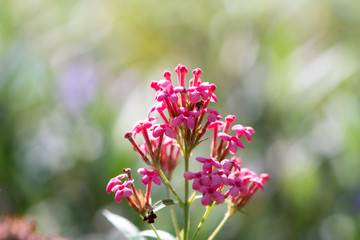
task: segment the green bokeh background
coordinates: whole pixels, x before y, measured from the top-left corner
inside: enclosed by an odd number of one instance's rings
[[[0,215],[29,215],[36,220],[40,231],[60,235],[72,239],[113,239],[114,229],[101,214],[102,209],[108,209],[129,219],[142,229],[147,228],[125,202],[118,204],[105,191],[106,182],[126,167],[136,168],[143,166],[122,134],[131,128],[135,121],[145,118],[149,107],[154,103],[154,92],[149,86],[150,81],[161,79],[163,70],[172,70],[179,62],[191,69],[199,67],[204,71],[203,80],[216,83],[219,103],[210,105],[223,115],[232,114],[237,115],[237,122],[257,130],[252,143],[239,153],[245,167],[271,174],[263,192],[258,192],[244,209],[249,215],[239,214],[231,219],[220,233],[218,239],[267,239],[271,240],[304,239],[360,239],[360,31],[360,3],[356,0],[287,1],[283,0],[253,1],[212,0],[188,1],[123,0],[117,1],[85,0],[80,1],[0,0]],[[226,208],[220,207],[211,213],[199,239],[206,239],[210,231],[221,219]],[[161,210],[157,228],[172,232],[167,210]],[[191,211],[194,227],[203,213],[196,204]],[[153,198],[158,201],[163,195],[163,190],[154,188]],[[173,184],[180,189],[182,182],[180,170]],[[207,142],[200,151],[208,151]]]

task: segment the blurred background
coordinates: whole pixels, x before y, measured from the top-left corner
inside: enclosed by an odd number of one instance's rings
[[[106,184],[110,178],[120,173],[123,167],[136,168],[143,165],[129,143],[123,139],[124,132],[131,129],[135,121],[146,118],[147,110],[154,102],[154,91],[149,87],[150,81],[161,79],[164,70],[173,70],[178,63],[186,65],[189,70],[199,67],[204,71],[203,80],[216,83],[219,103],[210,105],[222,115],[233,114],[237,116],[237,122],[256,130],[252,143],[239,153],[244,166],[259,172],[269,172],[270,180],[263,192],[258,192],[243,210],[249,215],[238,214],[230,220],[219,235],[220,239],[263,239],[276,240],[299,239],[360,239],[360,31],[360,3],[356,0],[287,1],[283,0],[261,1],[202,0],[196,1],[172,1],[128,0],[116,1],[84,0],[80,1],[0,0],[0,215],[19,215],[34,218],[41,233],[59,235],[71,239],[110,239],[115,230],[100,213],[104,208],[126,217],[143,230],[148,228],[125,202],[115,203],[113,196],[105,193]],[[211,213],[200,239],[205,239],[223,215],[225,208],[220,207]],[[160,210],[157,228],[174,233],[168,217],[168,210]],[[154,200],[161,199],[162,189],[154,187]],[[192,211],[193,220],[200,219],[203,212]],[[181,186],[182,182],[175,182],[174,186]],[[202,147],[208,152],[207,142]]]

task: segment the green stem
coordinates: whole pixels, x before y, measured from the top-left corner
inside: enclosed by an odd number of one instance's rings
[[[206,210],[201,221],[198,226],[194,236],[192,239],[195,240],[202,227],[204,223],[207,218],[210,211],[215,204],[211,204],[210,206],[206,206]]]
[[[233,207],[229,207],[229,208],[225,215],[224,216],[224,217],[220,223],[210,236],[208,239],[209,240],[213,240],[215,237],[220,231],[225,224],[228,220],[236,211]]]
[[[184,240],[188,240],[190,223],[189,206],[189,183],[188,179],[185,179],[185,196],[184,215]],[[189,152],[185,150],[184,158],[185,162],[185,172],[189,171],[189,164],[190,152]]]
[[[197,191],[193,192],[193,193],[190,198],[189,202],[190,206],[193,202],[195,198],[197,193],[199,192]]]
[[[177,235],[180,239],[180,231],[177,220],[175,209],[173,205],[170,205],[170,211],[172,219],[173,224]],[[170,199],[172,198],[170,189],[169,188],[169,187],[166,188],[168,197]]]
[[[161,240],[160,236],[158,234],[156,229],[153,224],[149,224],[151,228],[154,232],[158,240]]]
[[[181,198],[177,193],[163,172],[159,167],[158,169],[156,169],[159,173],[164,182],[167,186],[174,194],[178,200],[181,207],[185,206],[185,205]]]

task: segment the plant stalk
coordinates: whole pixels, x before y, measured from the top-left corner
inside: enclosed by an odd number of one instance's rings
[[[177,220],[175,209],[173,205],[170,205],[170,211],[172,220],[174,227],[175,230],[178,237],[180,238],[180,231]],[[169,187],[166,187],[168,198],[170,199],[172,198],[171,189],[170,191]]]
[[[208,216],[208,215],[210,212],[210,211],[215,204],[211,204],[210,206],[206,206],[206,209],[202,219],[198,226],[194,236],[192,239],[193,240],[195,240],[203,225]]]
[[[154,232],[158,240],[161,240],[160,236],[158,234],[156,229],[153,224],[149,224],[151,228]]]
[[[220,223],[210,236],[208,239],[209,240],[213,240],[215,237],[220,231],[225,224],[229,219],[236,211],[233,207],[229,207],[229,209],[228,210],[224,216],[224,217]]]
[[[167,186],[174,194],[178,200],[181,207],[185,206],[185,204],[172,186],[171,184],[163,172],[159,167],[158,169],[156,169],[159,173],[164,182]]]

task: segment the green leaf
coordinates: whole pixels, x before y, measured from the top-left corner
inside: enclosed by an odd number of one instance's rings
[[[135,225],[125,218],[119,215],[113,213],[107,210],[103,210],[102,213],[113,226],[128,239],[135,240],[146,240],[143,236],[139,235],[139,230]]]
[[[161,239],[162,240],[175,240],[175,239],[172,235],[167,232],[161,230],[157,230],[157,232],[159,236]],[[151,230],[147,230],[143,231],[139,233],[138,232],[138,236],[143,236],[148,237],[157,238],[156,234]]]
[[[163,199],[165,200],[160,200],[153,205],[152,208],[153,206],[153,211],[154,213],[169,205],[177,204],[178,202],[178,201],[171,199]]]

